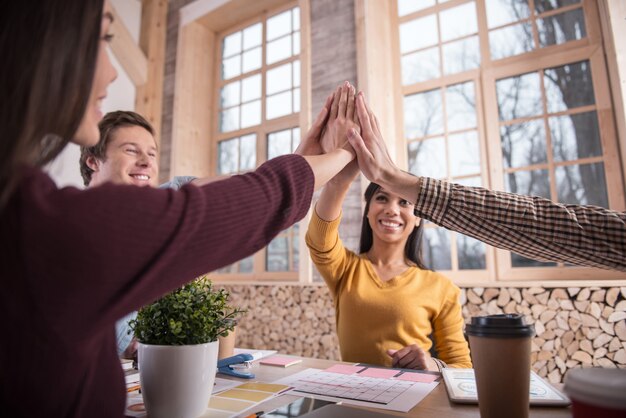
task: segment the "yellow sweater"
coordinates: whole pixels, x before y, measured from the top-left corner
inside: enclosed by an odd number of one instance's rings
[[[472,367],[468,345],[463,335],[463,321],[459,299],[460,290],[449,279],[437,273],[413,267],[386,282],[380,280],[369,260],[363,255],[358,255],[344,247],[338,235],[338,229],[341,217],[331,222],[324,221],[314,213],[310,222],[306,238],[312,259],[329,288],[333,298],[336,311],[336,323],[342,359],[346,361],[391,366],[391,359],[386,353],[386,349],[399,349],[415,343],[427,352],[431,349],[432,343],[428,336],[433,333],[439,358],[452,367]]]

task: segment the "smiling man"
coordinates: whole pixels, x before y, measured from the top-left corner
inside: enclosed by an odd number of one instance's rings
[[[81,147],[80,170],[85,186],[90,187],[95,187],[105,183],[124,184],[140,186],[157,186],[159,169],[158,160],[158,151],[153,128],[149,122],[142,116],[132,111],[117,111],[106,114],[99,124],[100,140],[94,147]],[[123,358],[132,358],[136,350],[136,344],[129,333],[128,322],[136,316],[135,311],[117,322],[116,326],[118,353]],[[158,187],[178,189],[184,185],[191,182],[196,185],[202,185],[216,179],[199,179],[188,176],[179,176]]]
[[[130,111],[115,111],[107,114],[99,124],[100,134],[100,142],[93,147],[81,148],[80,169],[85,186],[90,187],[96,186],[109,182],[117,184],[128,184],[140,186],[156,186],[158,182],[158,151],[153,128],[147,120],[137,113]],[[205,182],[193,177],[176,177],[172,181],[160,186],[178,188],[194,179],[194,183]]]

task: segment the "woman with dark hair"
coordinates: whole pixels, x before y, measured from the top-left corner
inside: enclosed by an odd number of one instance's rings
[[[271,160],[252,172],[199,187],[189,184],[178,191],[107,184],[84,191],[72,188],[58,189],[40,166],[56,156],[69,141],[91,147],[99,141],[98,121],[103,117],[99,106],[116,74],[106,52],[113,15],[104,0],[3,1],[0,13],[0,51],[6,64],[0,67],[0,138],[0,316],[3,320],[3,342],[0,346],[0,372],[4,380],[0,390],[0,404],[4,413],[12,417],[122,417],[125,403],[124,379],[116,351],[114,321],[206,272],[214,270],[258,251],[280,232],[306,215],[314,188],[319,187],[353,159],[351,148],[334,150],[322,155],[288,155]],[[322,148],[319,139],[333,99],[331,95],[298,150],[302,154],[318,154]],[[335,147],[323,142],[326,152]],[[326,143],[337,138],[325,136]]]
[[[468,346],[463,334],[463,321],[459,298],[460,290],[447,278],[424,267],[421,258],[421,240],[424,224],[415,215],[412,203],[373,182],[366,190],[359,255],[345,248],[338,236],[342,204],[351,183],[358,173],[358,165],[353,161],[325,186],[315,207],[306,238],[312,259],[329,288],[336,309],[336,324],[342,359],[346,361],[415,369],[438,370],[446,365],[453,367],[472,367]],[[344,132],[359,127],[350,123],[353,114],[340,115],[335,117],[332,113],[326,129],[332,130],[335,125],[342,125]],[[435,342],[438,359],[428,354],[432,346],[431,333]]]

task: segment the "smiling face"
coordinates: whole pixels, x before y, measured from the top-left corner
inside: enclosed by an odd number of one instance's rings
[[[409,236],[416,226],[419,225],[420,219],[414,215],[414,205],[399,196],[385,190],[380,187],[373,195],[370,201],[367,216],[368,221],[373,233],[374,242],[378,240],[388,243],[398,243],[405,244]]]
[[[140,186],[157,186],[158,163],[157,158],[158,153],[155,140],[151,133],[141,126],[120,126],[111,133],[107,146],[104,160],[100,160],[93,156],[88,158],[86,163],[93,171],[91,178],[90,186],[96,186],[108,182],[119,184],[130,184]]]
[[[72,140],[75,143],[82,146],[92,146],[96,144],[100,137],[98,127],[98,122],[102,119],[103,115],[101,108],[103,100],[106,97],[108,85],[117,77],[117,72],[112,65],[108,55],[107,48],[108,43],[111,39],[110,28],[113,19],[109,2],[105,1],[100,35],[100,39],[96,65],[90,96],[80,124]]]

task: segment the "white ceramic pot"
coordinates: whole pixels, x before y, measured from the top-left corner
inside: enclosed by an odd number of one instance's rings
[[[207,409],[214,383],[217,369],[217,360],[219,343],[216,341],[206,344],[175,346],[168,346],[139,344],[138,357],[142,395],[147,412],[150,418],[195,418],[203,414]]]

